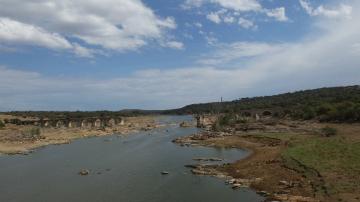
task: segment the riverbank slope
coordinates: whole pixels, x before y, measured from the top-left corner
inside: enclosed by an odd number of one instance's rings
[[[199,174],[207,174],[217,176],[230,176],[235,179],[230,183],[240,186],[249,186],[265,196],[270,200],[293,201],[360,201],[360,193],[360,124],[329,124],[313,122],[303,122],[281,121],[275,124],[253,123],[255,130],[245,130],[228,128],[221,132],[209,128],[201,133],[175,140],[175,142],[184,145],[197,145],[247,149],[253,152],[248,158],[229,164],[218,166],[195,166],[194,173]],[[336,134],[328,136],[322,132],[324,128],[331,128],[337,130]]]

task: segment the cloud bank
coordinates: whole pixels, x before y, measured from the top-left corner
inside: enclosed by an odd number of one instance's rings
[[[171,17],[162,18],[158,16],[140,0],[64,0],[60,1],[52,0],[0,0],[0,44],[20,44],[38,46],[58,50],[70,50],[79,56],[90,57],[96,52],[90,49],[100,49],[120,51],[124,51],[135,50],[148,44],[149,42],[156,41],[160,44],[168,44],[167,32],[177,27],[175,20]],[[73,39],[80,40],[82,45],[71,42]],[[169,47],[179,48],[179,45],[170,45]],[[175,40],[169,44],[174,44]]]
[[[136,72],[126,77],[117,77],[105,80],[76,78],[48,77],[35,72],[18,71],[7,67],[0,67],[0,110],[87,110],[133,108],[160,109],[179,107],[187,104],[213,101],[217,101],[222,97],[229,100],[250,96],[271,94],[295,90],[328,86],[360,84],[360,38],[360,25],[357,20],[360,16],[360,3],[353,3],[352,7],[354,11],[350,18],[343,18],[336,20],[320,18],[315,21],[313,25],[314,29],[304,39],[290,43],[273,43],[240,41],[232,43],[217,43],[214,50],[200,56],[192,66],[166,70],[154,69]]]
[[[322,16],[330,18],[350,18],[352,13],[352,7],[348,5],[342,4],[335,8],[327,8],[323,5],[320,5],[314,9],[311,4],[308,0],[299,0],[301,7],[311,16]]]

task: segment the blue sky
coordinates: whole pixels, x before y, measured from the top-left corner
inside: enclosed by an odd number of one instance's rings
[[[227,101],[243,97],[274,94],[302,89],[330,86],[359,84],[360,47],[359,2],[352,0],[333,1],[329,0],[178,0],[167,1],[145,0],[29,0],[25,2],[18,0],[0,0],[0,110],[115,110],[127,108],[162,109],[179,107],[193,103],[217,101],[223,96]]]

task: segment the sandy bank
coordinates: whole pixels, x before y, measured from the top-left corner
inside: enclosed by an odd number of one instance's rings
[[[119,125],[112,127],[107,127],[99,129],[81,128],[40,128],[40,134],[35,136],[23,135],[27,131],[32,130],[33,126],[26,126],[8,125],[4,128],[0,130],[0,153],[7,154],[25,154],[37,148],[49,145],[58,144],[65,144],[69,143],[73,140],[81,138],[110,135],[115,134],[127,134],[143,130],[150,130],[154,128],[159,127],[156,123],[154,116],[141,116],[137,117],[130,117],[126,118],[126,125]]]

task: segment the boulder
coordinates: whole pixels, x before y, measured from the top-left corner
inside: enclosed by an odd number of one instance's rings
[[[91,174],[90,173],[90,171],[86,169],[83,169],[79,171],[79,175],[84,176]]]
[[[180,125],[180,127],[190,127],[192,126],[188,123],[184,121],[185,122],[181,122]]]

